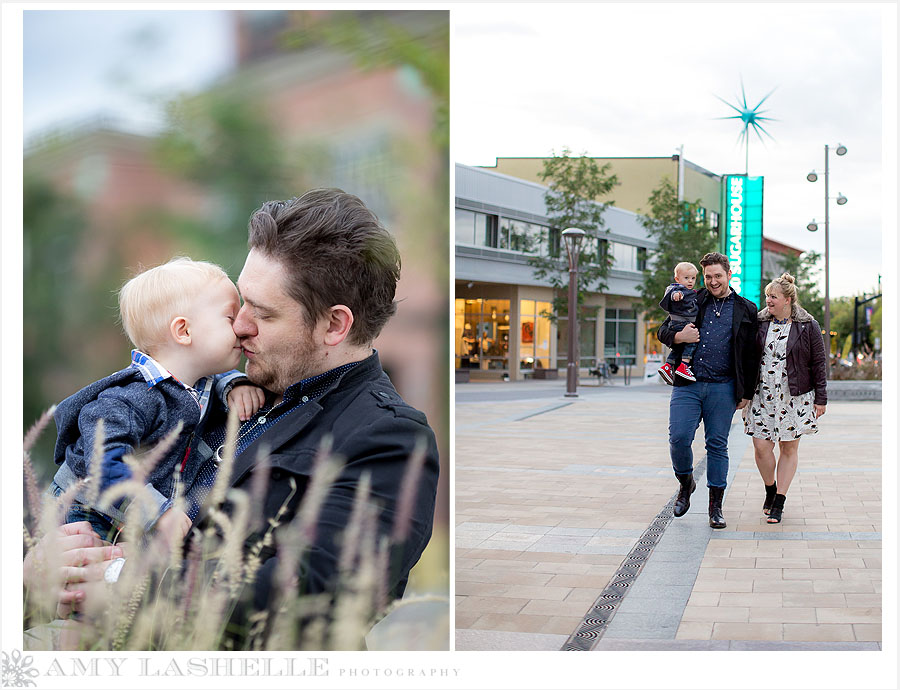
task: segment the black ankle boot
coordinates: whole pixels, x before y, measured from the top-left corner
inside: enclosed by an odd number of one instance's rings
[[[688,510],[690,506],[690,497],[696,488],[696,483],[693,477],[692,473],[682,474],[675,473],[680,484],[680,488],[674,504],[674,517],[682,517]]]
[[[767,519],[767,523],[780,523],[783,515],[783,509],[786,498],[785,494],[777,494],[774,498],[770,513]]]
[[[722,504],[725,487],[709,487],[709,524],[711,528],[718,529],[726,527],[726,522],[723,516],[722,509]]]
[[[766,495],[765,500],[763,506],[763,513],[767,515],[769,514],[777,491],[777,487],[775,482],[771,485],[765,485],[765,489]]]

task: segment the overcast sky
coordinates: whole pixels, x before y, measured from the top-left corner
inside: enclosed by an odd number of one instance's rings
[[[846,206],[831,205],[831,295],[838,296],[874,289],[881,271],[882,8],[876,5],[760,4],[632,4],[453,5],[452,134],[454,160],[471,165],[493,165],[496,156],[545,156],[564,147],[598,156],[669,156],[683,146],[686,159],[718,174],[744,171],[739,121],[715,119],[735,113],[715,97],[735,103],[743,83],[752,105],[776,89],[763,106],[774,141],[751,139],[749,173],[766,176],[765,235],[802,249],[824,250],[824,229],[814,234],[804,229],[810,220],[824,221],[824,186],[804,179],[811,169],[823,170],[824,144],[844,143],[850,152],[842,158],[831,155],[831,192],[849,197]],[[23,124],[26,140],[42,131],[106,114],[131,131],[150,131],[161,122],[157,105],[182,90],[200,89],[234,64],[230,17],[223,11],[31,11],[24,12]]]
[[[493,165],[497,156],[545,156],[564,147],[596,156],[670,156],[683,144],[685,158],[717,174],[744,172],[744,151],[738,143],[741,121],[714,119],[737,114],[715,96],[735,104],[743,83],[751,106],[775,89],[762,108],[779,121],[765,124],[775,141],[750,139],[749,174],[765,176],[764,235],[802,249],[824,250],[824,228],[813,234],[805,229],[810,220],[824,221],[824,179],[812,184],[805,179],[811,169],[824,169],[824,146],[842,142],[849,150],[845,157],[830,156],[831,197],[841,192],[850,200],[845,206],[830,205],[830,290],[832,297],[874,289],[881,271],[882,59],[881,8],[872,5],[690,4],[651,5],[636,3],[551,6],[462,6],[454,10],[452,133],[454,160],[468,165]]]
[[[28,10],[23,13],[23,126],[26,144],[34,134],[100,117],[110,118],[126,130],[148,133],[160,126],[162,113],[159,105],[182,91],[196,91],[230,68],[234,62],[231,13],[223,11],[92,11]]]

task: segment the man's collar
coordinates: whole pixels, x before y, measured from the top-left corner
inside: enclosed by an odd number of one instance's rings
[[[290,399],[299,395],[312,387],[321,390],[331,387],[341,380],[345,374],[362,364],[374,361],[378,361],[377,351],[373,349],[371,354],[365,359],[344,364],[322,373],[302,380],[291,385],[284,391],[283,398]]]

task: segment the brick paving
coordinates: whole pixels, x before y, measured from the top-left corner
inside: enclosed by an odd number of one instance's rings
[[[527,382],[523,384],[474,384],[465,388],[467,402],[457,402],[455,471],[456,531],[456,649],[560,649],[583,622],[589,610],[645,530],[678,489],[669,464],[667,444],[668,388],[648,384],[579,389],[579,399],[563,399],[564,382]],[[724,507],[728,528],[713,532],[706,523],[706,483],[700,480],[689,514],[670,523],[593,649],[880,649],[881,636],[881,402],[837,400],[829,405],[818,434],[800,441],[800,468],[788,494],[783,523],[769,526],[760,510],[763,494],[750,443],[736,414],[730,440],[731,469]],[[694,443],[695,465],[704,457],[701,428]],[[496,390],[507,399],[491,401]]]

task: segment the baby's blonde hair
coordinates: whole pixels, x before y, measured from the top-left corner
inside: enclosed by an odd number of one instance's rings
[[[201,289],[218,280],[230,280],[224,270],[215,264],[203,261],[195,261],[187,257],[175,257],[165,264],[142,271],[125,283],[118,293],[120,319],[126,334],[137,349],[150,354],[166,342],[169,325],[173,318],[184,314]]]
[[[695,265],[689,262],[679,262],[674,268],[673,274],[677,276],[680,270],[682,271],[690,268],[697,272],[697,269]]]

